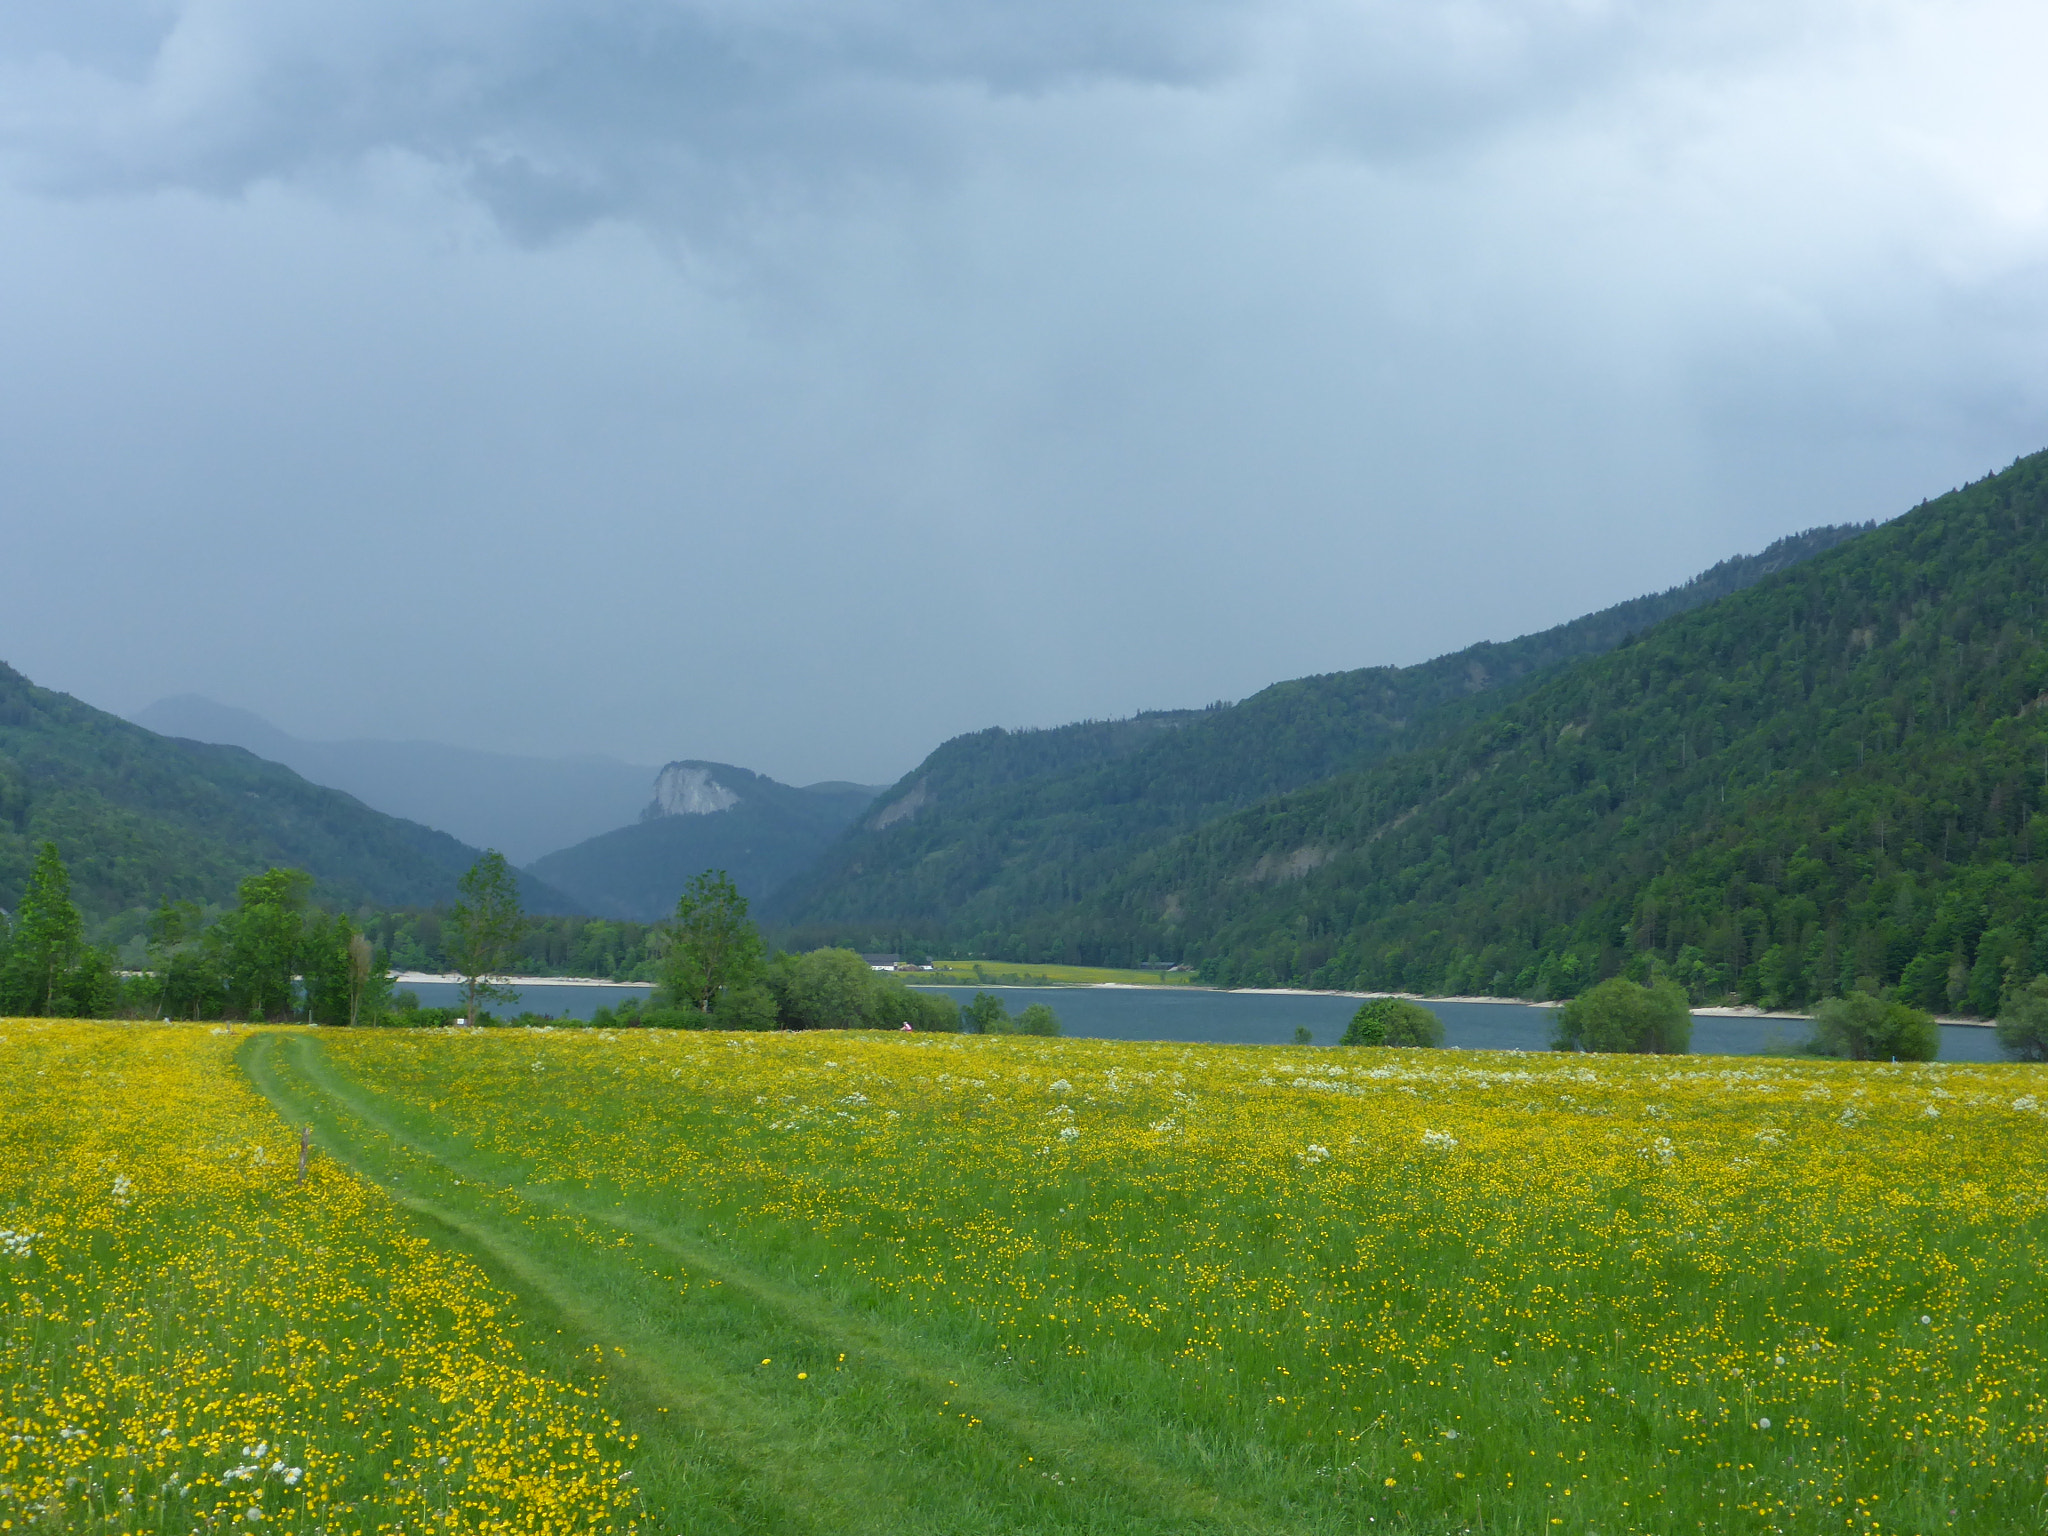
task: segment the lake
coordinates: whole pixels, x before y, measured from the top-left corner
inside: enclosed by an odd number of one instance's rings
[[[1296,1026],[1307,1026],[1316,1045],[1335,1045],[1359,1005],[1357,999],[1306,994],[1274,995],[1162,986],[1121,988],[921,987],[966,1002],[980,989],[996,993],[1014,1015],[1033,1002],[1044,1002],[1059,1015],[1065,1034],[1085,1038],[1251,1044],[1291,1044]],[[1447,1047],[1491,1050],[1547,1050],[1553,1011],[1521,1003],[1427,1002],[1444,1022]],[[1694,1015],[1693,1052],[1703,1054],[1748,1054],[1787,1049],[1806,1037],[1808,1026],[1801,1020],[1731,1018]],[[568,1019],[588,1019],[600,1005],[612,1007],[650,994],[645,986],[571,986],[536,984],[522,987],[516,1008]],[[1943,1025],[1939,1058],[1946,1061],[1995,1061],[2003,1059],[1989,1028]],[[455,984],[407,983],[426,1006],[454,1006],[460,1001]]]
[[[966,1003],[978,989],[996,992],[1013,1014],[1033,1002],[1044,1002],[1058,1014],[1065,1034],[1090,1038],[1256,1044],[1291,1044],[1296,1026],[1307,1026],[1316,1045],[1336,1045],[1360,1004],[1358,999],[1334,996],[1257,994],[1189,988],[989,988],[927,987]],[[1526,1004],[1425,1001],[1444,1022],[1446,1046],[1482,1050],[1547,1050],[1555,1011]],[[1809,1027],[1804,1020],[1731,1018],[1695,1015],[1691,1049],[1698,1054],[1746,1054],[1786,1050],[1808,1036]],[[1941,1026],[1940,1060],[1995,1061],[2003,1059],[1989,1028]]]

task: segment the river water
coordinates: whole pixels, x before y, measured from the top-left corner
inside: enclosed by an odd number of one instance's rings
[[[1311,994],[1277,995],[1162,986],[1101,988],[923,987],[966,1003],[980,989],[996,993],[1013,1014],[1038,1001],[1054,1009],[1067,1035],[1086,1038],[1249,1044],[1291,1044],[1297,1026],[1307,1026],[1316,1045],[1335,1045],[1359,1005],[1358,999]],[[1445,1023],[1446,1045],[1464,1049],[1547,1050],[1555,1011],[1523,1003],[1426,1002]],[[1699,1054],[1749,1054],[1786,1051],[1805,1038],[1809,1028],[1803,1020],[1694,1016],[1692,1050]],[[530,1011],[567,1019],[588,1019],[600,1005],[615,1007],[630,998],[647,998],[645,986],[571,986],[536,984],[521,987],[519,1002],[496,1012]],[[2003,1059],[1989,1028],[1943,1025],[1939,1058],[1946,1061],[1995,1061]],[[454,1006],[459,999],[453,983],[407,983],[426,1006]]]

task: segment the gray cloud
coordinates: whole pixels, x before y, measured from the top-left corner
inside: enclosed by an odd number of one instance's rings
[[[1087,119],[1087,97],[1133,95],[1121,116],[1169,125],[1205,111],[1236,139],[1295,135],[1367,157],[1406,159],[1639,86],[1646,72],[1695,73],[1771,54],[1812,26],[1859,10],[1834,0],[1791,6],[1504,0],[1425,6],[1388,0],[1098,4],[916,3],[738,5],[655,0],[328,4],[216,0],[122,5],[26,8],[0,31],[11,100],[6,138],[52,188],[104,189],[178,185],[225,193],[266,178],[317,174],[373,153],[408,153],[457,170],[488,203],[524,210],[678,218],[758,181],[816,187],[850,176],[958,174],[1036,117]]]
[[[0,655],[115,708],[194,689],[261,711],[300,735],[411,734],[509,748],[728,758],[786,777],[890,777],[951,731],[1233,696],[1287,674],[1418,657],[1617,601],[1810,522],[1887,514],[2041,444],[2048,389],[2047,115],[2026,77],[2048,22],[2020,5],[1870,0],[1634,4],[1596,0],[1165,5],[232,3],[12,7],[0,31],[0,484],[14,546],[52,575],[0,617]]]

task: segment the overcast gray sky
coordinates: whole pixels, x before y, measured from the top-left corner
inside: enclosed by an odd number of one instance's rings
[[[18,0],[0,9],[0,659],[116,711],[189,690],[258,711],[299,736],[408,735],[504,750],[733,760],[785,779],[892,779],[949,734],[1237,697],[1284,676],[1419,658],[1605,606],[1812,523],[1888,516],[2048,442],[2048,6],[1959,0]]]

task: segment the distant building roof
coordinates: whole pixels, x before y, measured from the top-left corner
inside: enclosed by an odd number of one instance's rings
[[[879,969],[893,969],[901,963],[901,957],[895,954],[863,953],[860,958],[872,968]]]

